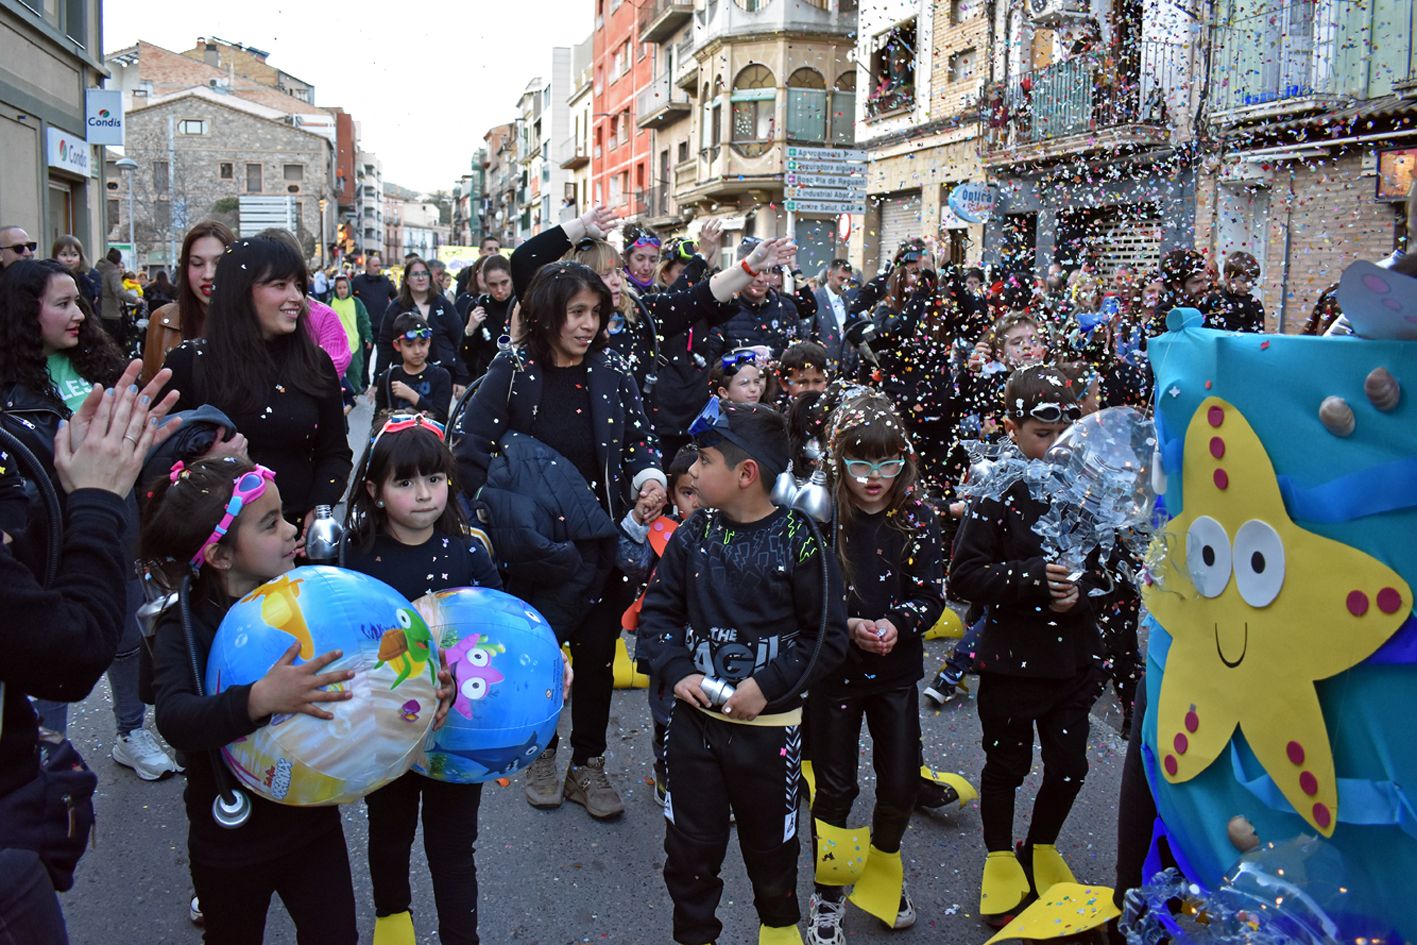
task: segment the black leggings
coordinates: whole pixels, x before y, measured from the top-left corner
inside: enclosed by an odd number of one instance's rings
[[[1044,766],[1043,780],[1035,800],[1026,843],[1054,844],[1086,777],[1089,711],[1100,690],[1100,675],[1090,670],[1072,679],[1045,679],[981,673],[977,703],[986,757],[980,785],[980,812],[986,847],[991,853],[1013,848],[1013,823],[1016,791],[1032,767],[1033,729],[1037,727]]]
[[[353,889],[344,834],[339,826],[272,861],[243,867],[219,867],[193,862],[190,867],[195,893],[199,899],[204,918],[204,942],[208,945],[260,945],[263,941],[267,913],[272,894],[279,895],[295,925],[298,945],[355,945],[358,940]]]
[[[696,945],[717,940],[723,926],[714,915],[724,887],[719,875],[729,839],[731,810],[736,822],[740,848],[754,893],[754,905],[762,924],[772,927],[794,926],[800,918],[796,887],[799,842],[796,831],[801,740],[798,726],[758,726],[717,720],[682,702],[674,703],[666,741],[667,788],[664,880],[673,902],[673,933],[675,942]]]
[[[613,661],[616,643],[621,631],[621,616],[633,599],[633,589],[618,571],[612,572],[600,601],[594,605],[584,620],[570,635],[569,642],[573,667],[571,694],[571,729],[572,763],[581,766],[589,759],[603,755],[607,747],[606,736],[613,692]],[[560,742],[557,734],[547,747],[554,749]]]
[[[863,717],[872,737],[872,762],[877,778],[872,824],[872,846],[887,853],[898,851],[916,799],[920,781],[921,739],[916,689],[913,685],[867,694],[814,693],[807,705],[816,790],[812,804],[812,817],[845,829],[852,805],[859,793],[857,771],[861,730]]]
[[[366,797],[369,828],[368,852],[376,915],[382,917],[410,910],[412,899],[410,880],[410,853],[416,830],[421,796],[424,840],[438,918],[439,940],[448,945],[479,945],[477,905],[478,890],[474,855],[482,785],[439,782],[411,771]]]

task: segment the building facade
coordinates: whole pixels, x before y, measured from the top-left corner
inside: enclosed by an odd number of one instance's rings
[[[860,7],[856,52],[858,86],[866,91],[856,99],[856,145],[869,151],[867,213],[852,222],[852,256],[869,272],[888,262],[901,242],[911,238],[935,238],[942,263],[973,264],[981,260],[984,226],[961,219],[948,207],[948,193],[961,184],[985,181],[980,158],[979,107],[989,60],[990,23],[983,0],[869,0]]]
[[[384,216],[382,163],[372,151],[358,150],[356,154],[355,223],[354,228],[356,244],[355,253],[359,255],[382,251],[384,244]]]
[[[679,166],[688,166],[693,158],[692,83],[686,88],[675,81],[695,67],[693,56],[693,4],[678,0],[653,0],[642,4],[639,10],[639,33],[644,42],[653,44],[653,75],[650,85],[637,95],[635,113],[637,126],[649,132],[650,178],[647,187],[636,195],[635,212],[664,237],[686,232],[692,208],[686,207],[687,213],[681,213],[675,194]]]
[[[648,45],[640,39],[638,5],[628,0],[594,0],[596,8],[593,42],[591,203],[605,205],[630,216],[639,215],[633,196],[646,188],[649,177],[649,132],[637,124],[634,112],[637,96],[651,84],[653,64]]]
[[[1355,258],[1378,259],[1409,245],[1404,210],[1417,160],[1417,52],[1412,43],[1417,8],[1411,0],[1392,0],[1371,4],[1277,0],[1221,0],[1211,40],[1210,79],[1205,112],[1211,147],[1198,172],[1195,240],[1221,263],[1231,252],[1242,251],[1255,255],[1261,266],[1260,293],[1272,330],[1295,331],[1302,327],[1319,296]]]
[[[483,218],[483,233],[496,236],[503,246],[516,246],[519,216],[517,195],[520,177],[520,167],[517,160],[517,122],[495,126],[484,135],[487,157]]]
[[[562,169],[566,172],[565,184],[566,196],[572,200],[564,211],[572,216],[583,214],[591,205],[591,175],[590,170],[592,157],[591,132],[593,121],[593,37],[589,36],[571,50],[571,91],[567,101],[567,118],[570,130],[568,136],[559,148]]]
[[[80,238],[91,260],[104,253],[105,171],[100,149],[88,144],[85,109],[86,90],[98,87],[108,72],[102,60],[102,13],[100,0],[80,0],[64,3],[28,4],[6,0],[0,6],[0,136],[0,225],[19,225],[40,245],[39,256],[47,256],[54,239],[68,233]]]
[[[997,191],[997,205],[985,229],[984,260],[1010,271],[1043,271],[1054,261],[1070,269],[1089,261],[1106,277],[1123,265],[1140,270],[1155,269],[1164,251],[1193,244],[1195,203],[1195,118],[1202,94],[1196,78],[1203,71],[1204,39],[1199,23],[1180,8],[1154,0],[1009,0],[993,7],[990,75],[983,104],[983,164]]]

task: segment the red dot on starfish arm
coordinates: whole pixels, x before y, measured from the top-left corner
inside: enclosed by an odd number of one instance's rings
[[[1225,415],[1224,409],[1218,406],[1212,406],[1208,411],[1207,416],[1207,420],[1212,427],[1220,427],[1224,421]]]
[[[1188,749],[1188,741],[1187,736],[1183,733],[1178,733],[1174,736],[1173,743],[1174,747],[1177,754],[1185,754]]]
[[[1197,731],[1199,723],[1197,712],[1193,709],[1187,712],[1184,721],[1185,728],[1193,734]]]
[[[1295,765],[1302,765],[1306,756],[1304,749],[1301,744],[1296,741],[1292,740],[1287,743],[1286,750],[1287,756],[1290,762]]]
[[[1347,608],[1352,615],[1357,616],[1363,616],[1367,611],[1369,607],[1369,603],[1367,595],[1359,590],[1353,590],[1347,595],[1346,602]]]
[[[1216,488],[1222,490],[1228,489],[1229,479],[1226,470],[1222,469],[1215,469],[1213,476],[1213,481]]]
[[[1392,614],[1398,611],[1402,603],[1402,595],[1397,589],[1390,587],[1385,587],[1377,593],[1376,600],[1379,609],[1386,614]]]
[[[1328,806],[1322,803],[1315,803],[1312,808],[1313,820],[1321,829],[1327,829],[1332,821],[1332,816]]]
[[[1214,458],[1219,459],[1223,457],[1225,453],[1225,441],[1220,437],[1216,436],[1211,438],[1209,442],[1209,447],[1211,454]]]
[[[1177,773],[1178,769],[1178,762],[1174,755],[1168,754],[1164,760],[1164,766],[1168,774],[1174,777]]]
[[[1300,774],[1299,784],[1302,791],[1307,795],[1312,797],[1318,793],[1318,783],[1316,778],[1310,771],[1305,771]]]

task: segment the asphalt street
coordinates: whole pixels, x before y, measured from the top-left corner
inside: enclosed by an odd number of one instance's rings
[[[670,902],[661,878],[663,826],[652,785],[649,712],[644,690],[617,691],[610,720],[607,768],[623,797],[627,813],[616,822],[595,822],[576,804],[544,812],[527,806],[518,777],[507,786],[489,783],[483,793],[478,850],[480,935],[487,944],[670,943]],[[61,897],[73,943],[198,943],[202,933],[188,921],[189,884],[181,776],[148,784],[112,761],[113,719],[106,679],[85,702],[71,710],[70,736],[98,775],[96,846],[81,861],[74,889]],[[904,842],[905,875],[920,920],[914,929],[895,933],[853,908],[844,924],[850,941],[978,945],[992,934],[977,918],[978,884],[985,856],[976,805],[916,815]],[[1124,745],[1117,734],[1115,703],[1109,693],[1095,711],[1089,743],[1090,774],[1058,846],[1081,880],[1111,885],[1114,870],[1115,809]],[[974,701],[961,696],[939,711],[922,706],[926,761],[939,768],[959,772],[976,785],[983,758]],[[757,942],[751,891],[734,840],[724,867],[725,890],[718,914],[726,926],[721,943]],[[343,809],[363,942],[371,940],[374,918],[365,851],[367,832],[362,804]],[[437,942],[435,912],[420,840],[413,861],[414,914],[420,942]],[[861,794],[852,821],[868,823],[874,778],[869,765],[870,740],[862,737]],[[277,902],[268,916],[267,941],[281,945],[295,943],[293,926]],[[1022,835],[1040,776],[1036,767],[1020,794],[1017,834]],[[803,912],[811,889],[810,843],[804,842],[798,880]],[[367,406],[350,416],[357,459],[368,424]],[[927,642],[927,673],[933,673],[949,641]],[[801,820],[804,841],[810,826],[805,813]]]

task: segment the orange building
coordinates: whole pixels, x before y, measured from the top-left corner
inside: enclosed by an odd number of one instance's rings
[[[654,73],[653,49],[640,41],[636,4],[630,0],[595,0],[596,13],[593,37],[593,68],[591,158],[591,202],[619,209],[627,217],[641,212],[644,193],[655,183],[648,178],[651,148],[649,131],[638,126],[634,113],[636,96],[652,84]]]

